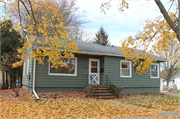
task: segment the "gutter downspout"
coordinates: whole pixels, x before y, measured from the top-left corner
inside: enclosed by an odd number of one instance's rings
[[[35,90],[35,71],[36,67],[35,69],[36,65],[36,60],[34,60],[33,75],[33,92],[36,98],[39,100],[39,98]]]

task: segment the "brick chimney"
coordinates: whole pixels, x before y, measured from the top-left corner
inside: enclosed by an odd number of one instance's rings
[[[104,34],[105,33],[101,33],[100,38],[100,44],[105,45],[106,45],[106,38]]]

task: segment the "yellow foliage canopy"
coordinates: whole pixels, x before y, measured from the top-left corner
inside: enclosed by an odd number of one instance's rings
[[[57,12],[58,8],[57,7],[53,2],[42,0],[30,0],[32,1],[26,0],[28,1],[15,1],[9,4],[8,3],[10,10],[11,8],[11,13],[6,12],[6,16],[12,19],[11,14],[16,13],[17,13],[18,10],[20,20],[18,22],[17,20],[13,23],[16,30],[21,32],[23,36],[29,35],[30,37],[28,40],[25,36],[24,46],[17,51],[23,55],[19,56],[22,60],[30,59],[34,60],[38,60],[40,64],[44,64],[44,58],[48,56],[48,62],[50,59],[53,65],[53,67],[57,67],[57,65],[65,65],[65,63],[61,62],[57,62],[60,58],[61,56],[68,57],[73,57],[75,56],[71,53],[74,51],[78,51],[78,48],[75,41],[69,39],[68,35],[62,21],[63,20],[62,15]],[[23,65],[22,61],[21,61],[13,63],[13,67],[17,67]],[[27,52],[28,48],[33,50],[27,57]],[[35,48],[33,44],[37,44],[41,46],[42,47]],[[38,40],[38,37],[43,37],[46,39],[44,40]],[[36,15],[36,11],[41,11],[41,15],[37,14]],[[64,48],[63,52],[58,49],[60,48]],[[23,17],[23,20],[26,22],[21,22]],[[49,46],[45,46],[45,44],[49,44]]]
[[[154,51],[161,50],[162,52],[162,50],[167,52],[168,44],[167,45],[168,40],[172,40],[176,38],[176,33],[173,31],[172,31],[170,27],[166,21],[162,20],[162,16],[158,17],[153,21],[149,20],[145,21],[146,23],[146,24],[143,30],[133,37],[131,36],[121,42],[122,46],[123,47],[119,49],[125,54],[126,60],[131,60],[135,63],[134,64],[133,66],[137,65],[139,61],[139,57],[142,61],[136,68],[136,72],[139,74],[143,74],[142,73],[147,71],[151,66],[151,63],[156,61],[152,56],[150,53],[155,54],[157,54],[158,53]],[[175,15],[172,13],[170,13],[170,16],[173,21],[176,20]],[[143,51],[142,52],[137,54],[137,49],[143,49]],[[148,51],[149,53],[147,53]]]

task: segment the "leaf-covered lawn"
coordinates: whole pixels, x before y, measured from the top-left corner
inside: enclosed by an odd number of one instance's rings
[[[135,109],[130,107],[119,106],[118,104],[110,103],[109,100],[101,100],[85,98],[83,93],[79,93],[75,92],[76,93],[51,93],[39,94],[40,97],[44,97],[45,94],[47,98],[40,98],[40,100],[36,100],[36,98],[32,95],[28,94],[26,90],[20,89],[19,94],[20,92],[20,96],[17,98],[13,98],[14,94],[11,90],[1,90],[0,92],[1,96],[0,109],[0,117],[3,118],[113,118],[126,117],[130,117],[144,115],[151,115],[155,113],[154,111],[148,110]],[[54,97],[58,97],[55,100]]]
[[[159,93],[157,94],[136,94],[129,96],[122,96],[119,100],[120,102],[128,104],[135,105],[140,107],[144,107],[150,109],[155,109],[163,111],[169,111],[173,110],[180,109],[180,98],[178,97],[168,95],[164,95]]]
[[[33,95],[27,93],[27,91],[23,89],[19,89],[19,94],[21,95],[17,98],[14,98],[14,94],[12,90],[1,90],[0,93],[1,95],[0,100],[1,98],[0,105],[0,118],[5,118],[3,119],[10,118],[79,118],[111,118],[128,117],[143,116],[147,115],[148,116],[152,116],[156,113],[159,112],[154,109],[148,109],[136,108],[121,106],[119,104],[115,104],[109,101],[113,101],[111,100],[99,100],[94,98],[88,99],[90,98],[85,98],[83,93],[81,92],[67,93],[58,92],[60,93],[44,93],[38,94],[41,100],[37,100]],[[159,96],[157,95],[151,95],[153,94],[145,96],[141,95],[122,96],[121,99],[113,100],[116,101],[120,101],[125,103],[129,103],[133,102],[132,99],[136,98],[141,100],[142,104],[146,102],[144,98],[149,98],[149,97],[153,98],[153,96]],[[42,98],[45,97],[47,98]],[[162,103],[165,104],[167,103]]]

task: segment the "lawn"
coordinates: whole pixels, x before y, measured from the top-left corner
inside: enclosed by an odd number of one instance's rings
[[[169,93],[180,93],[180,90],[175,90],[177,91],[172,91]]]
[[[93,98],[85,98],[84,94],[82,92],[66,93],[59,92],[57,93],[44,93],[38,94],[41,100],[37,100],[33,95],[27,93],[27,91],[23,89],[19,89],[19,92],[20,96],[16,98],[14,98],[14,94],[12,90],[8,89],[9,90],[1,90],[0,93],[1,94],[0,101],[0,107],[4,107],[0,109],[0,118],[5,118],[3,119],[10,118],[79,118],[114,118],[125,117],[146,116],[144,115],[151,116],[158,112],[153,110],[158,109],[160,108],[154,108],[154,109],[147,107],[149,106],[141,106],[144,107],[146,108],[135,108],[123,106],[111,102],[112,100],[100,100]],[[141,104],[136,101],[136,103],[131,103],[135,101],[129,101],[135,99],[137,99],[143,101],[142,104],[145,105],[147,104],[143,104],[144,103],[146,102],[144,98],[153,98],[153,96],[159,96],[157,95],[152,95],[147,94],[149,95],[131,95],[129,96],[125,95],[120,97],[122,98],[113,100],[118,101],[125,103],[133,104],[138,106]],[[179,104],[179,103],[176,98],[171,98],[172,104],[172,105]],[[155,102],[161,105],[165,104],[166,106],[167,102],[166,103],[160,102]],[[167,98],[161,96],[158,98]],[[156,99],[155,97],[154,100]],[[174,109],[175,105],[173,108]]]
[[[117,100],[120,101],[122,103],[124,103],[134,105],[141,107],[143,107],[149,109],[156,109],[158,112],[158,110],[163,111],[168,111],[180,109],[180,98],[178,97],[167,95],[162,94],[158,93],[153,93],[155,94],[134,94],[129,96],[123,95],[125,96],[121,96],[121,98]]]

